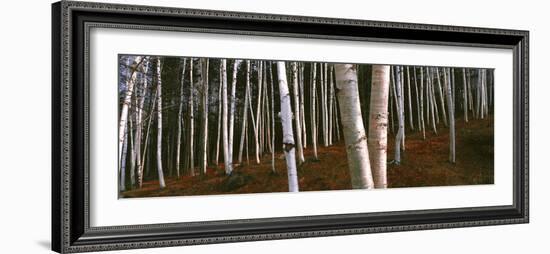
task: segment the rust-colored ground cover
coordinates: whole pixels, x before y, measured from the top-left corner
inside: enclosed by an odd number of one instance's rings
[[[482,184],[492,184],[494,180],[493,175],[494,156],[493,119],[477,120],[472,120],[466,125],[462,119],[457,119],[456,156],[456,164],[449,163],[449,130],[440,125],[436,136],[430,128],[426,133],[426,137],[424,141],[421,133],[408,130],[406,136],[406,149],[402,154],[402,161],[400,165],[392,164],[393,154],[394,134],[389,133],[388,170],[388,188],[403,187],[440,186]],[[167,188],[159,190],[158,181],[148,181],[143,183],[143,188],[122,192],[121,197],[144,197],[190,195],[234,194],[243,193],[287,192],[288,190],[285,160],[280,152],[275,154],[275,162],[277,173],[271,173],[271,154],[265,154],[261,159],[261,164],[256,164],[251,156],[250,164],[245,163],[235,167],[233,176],[228,177],[224,175],[223,165],[209,167],[205,176],[166,177]],[[347,166],[347,160],[343,140],[329,147],[318,146],[318,160],[313,159],[313,151],[310,145],[305,151],[306,162],[300,166],[298,171],[300,191],[341,190],[351,188],[350,178]]]

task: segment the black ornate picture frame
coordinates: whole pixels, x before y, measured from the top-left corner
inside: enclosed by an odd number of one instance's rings
[[[529,31],[356,20],[246,13],[82,2],[62,1],[52,4],[52,250],[63,253],[203,244],[356,234],[523,223],[529,222]],[[513,49],[513,112],[513,173],[513,205],[384,212],[254,219],[250,219],[102,227],[91,227],[89,221],[90,214],[89,171],[89,137],[88,62],[89,48],[88,31],[94,27],[172,31],[185,31],[233,34],[363,41],[434,45]]]

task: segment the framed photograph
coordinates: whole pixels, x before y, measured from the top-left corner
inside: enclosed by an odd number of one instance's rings
[[[529,221],[529,164],[528,31],[218,11],[99,3],[63,1],[52,4],[52,250],[64,253],[355,234],[524,223]]]

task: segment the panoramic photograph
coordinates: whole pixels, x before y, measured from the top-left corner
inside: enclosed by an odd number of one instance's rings
[[[366,64],[250,59],[232,59],[179,56],[130,55],[120,54],[118,58],[118,198],[126,198],[288,192],[478,185],[494,183],[494,69],[437,66]]]

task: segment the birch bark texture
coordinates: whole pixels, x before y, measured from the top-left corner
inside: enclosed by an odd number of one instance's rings
[[[389,83],[390,84],[390,65],[373,65],[372,70],[372,75],[369,118],[368,146],[374,183],[375,188],[387,188],[387,142],[388,116]]]
[[[162,96],[161,91],[162,91],[161,68],[162,63],[160,59],[161,58],[157,58],[157,104],[157,121],[158,125],[157,138],[157,168],[160,188],[162,189],[166,187],[164,180],[163,170],[162,163]]]
[[[346,148],[349,168],[351,177],[352,188],[357,189],[370,189],[374,188],[374,184],[370,164],[366,133],[364,128],[361,111],[358,88],[356,67],[352,64],[335,64],[335,72],[336,84],[341,120]]]
[[[301,124],[301,116],[302,112],[300,112],[300,105],[298,81],[298,71],[296,62],[291,63],[292,73],[293,94],[294,100],[294,115],[296,130],[296,135],[298,159],[299,165],[305,162],[303,153]]]
[[[126,137],[126,132],[128,117],[128,113],[134,88],[136,82],[137,76],[137,69],[140,65],[143,59],[139,56],[136,56],[131,66],[127,66],[131,71],[128,79],[126,83],[126,90],[123,101],[119,121],[119,128],[118,135],[119,141],[118,148],[118,162],[119,168],[121,167],[123,162],[122,159],[123,144]]]
[[[291,99],[286,76],[286,69],[285,62],[281,61],[277,61],[277,68],[280,96],[280,115],[283,132],[283,151],[284,151],[287,169],[289,192],[299,192],[299,187],[297,173],[295,154],[295,145],[293,132],[292,119]]]
[[[232,167],[231,162],[229,157],[228,136],[228,114],[227,91],[227,75],[226,71],[227,67],[226,59],[223,59],[221,63],[222,83],[222,97],[223,103],[222,110],[223,108],[222,119],[222,137],[223,143],[224,163],[225,171],[226,175],[230,175],[232,172]]]
[[[180,157],[181,151],[180,153],[181,143],[181,134],[183,126],[183,114],[184,94],[184,81],[185,75],[184,77],[186,66],[186,60],[184,57],[183,62],[183,66],[181,76],[180,97],[180,101],[178,113],[178,122],[177,126],[178,126],[177,136],[176,157],[176,170],[177,176],[179,179],[180,175]]]

